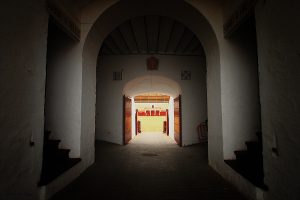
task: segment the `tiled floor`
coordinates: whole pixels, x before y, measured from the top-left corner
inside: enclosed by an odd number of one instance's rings
[[[144,133],[134,138],[128,145],[123,146],[96,141],[96,162],[90,168],[71,184],[52,198],[52,200],[63,200],[70,199],[75,200],[79,199],[96,200],[111,200],[119,200],[192,200],[196,199],[203,200],[246,200],[234,188],[207,165],[207,145],[195,145],[181,148],[176,145],[174,141],[165,135],[158,133]]]

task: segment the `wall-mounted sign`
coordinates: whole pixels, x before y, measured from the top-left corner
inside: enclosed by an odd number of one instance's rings
[[[118,81],[122,80],[122,71],[117,71],[113,72],[113,80]]]
[[[191,71],[183,70],[185,71],[181,71],[181,80],[191,80]]]
[[[148,58],[147,61],[147,70],[158,70],[159,60],[156,58],[152,56]]]
[[[77,21],[74,19],[69,15],[67,13],[63,8],[56,3],[49,1],[47,1],[47,3],[48,11],[51,17],[57,25],[61,27],[71,38],[77,41],[81,40],[80,39],[81,32],[78,23],[74,22]]]

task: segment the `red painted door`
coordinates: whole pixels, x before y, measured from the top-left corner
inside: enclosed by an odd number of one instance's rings
[[[167,117],[166,121],[167,133],[168,137],[169,135],[169,111],[167,108],[166,113],[166,119]]]
[[[141,122],[139,121],[137,121],[137,125],[138,129],[137,132],[138,130],[138,134],[141,133]]]
[[[139,134],[138,133],[138,129],[139,131],[138,126],[138,109],[136,109],[135,118],[135,135]]]
[[[123,116],[124,114],[123,121],[124,119],[123,126],[123,143],[124,145],[129,143],[129,142],[132,138],[132,126],[131,128],[132,122],[132,118],[131,114],[132,110],[132,103],[130,98],[124,96],[123,99]]]
[[[179,95],[178,97],[174,99],[174,138],[176,142],[179,146],[182,146],[182,130],[181,113],[181,96]]]

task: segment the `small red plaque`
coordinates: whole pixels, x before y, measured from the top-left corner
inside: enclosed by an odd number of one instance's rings
[[[148,58],[147,61],[147,69],[150,70],[158,70],[159,60],[156,58],[152,56]]]

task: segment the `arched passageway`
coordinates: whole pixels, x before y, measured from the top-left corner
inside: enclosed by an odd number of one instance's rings
[[[101,49],[107,36],[126,21],[145,16],[153,16],[168,17],[186,26],[201,41],[206,57],[205,63],[207,67],[207,115],[209,119],[209,165],[238,188],[251,199],[299,199],[299,187],[295,183],[299,182],[299,156],[296,152],[299,148],[299,85],[299,27],[298,17],[299,3],[282,1],[222,0],[113,0],[41,0],[24,0],[2,1],[1,14],[10,18],[2,17],[0,73],[1,97],[1,167],[0,198],[5,199],[17,198],[26,199],[46,199],[72,181],[95,162],[95,132],[97,69],[97,64],[108,60],[98,56]],[[52,129],[56,148],[61,138],[61,147],[71,150],[63,151],[69,156],[82,158],[80,162],[47,185],[36,186],[41,177],[44,134],[44,128]],[[265,170],[265,178],[260,176],[260,183],[266,183],[269,187],[268,191],[263,190],[241,175],[225,163],[224,159],[234,160],[238,155],[252,157],[247,151],[246,145],[259,148],[259,165],[264,162],[264,169],[258,170],[261,176]],[[54,38],[49,18],[54,19],[57,26],[64,33]],[[260,142],[265,145],[244,141],[256,139],[255,131],[262,129]],[[120,82],[115,82],[108,85],[113,91]],[[55,64],[46,54],[59,58]],[[115,72],[120,72],[123,66],[116,65]],[[117,124],[122,123],[122,116],[115,119]],[[262,118],[258,116],[261,101]],[[121,27],[120,32],[126,31],[128,26]],[[147,56],[141,59],[144,67]],[[153,42],[146,48],[153,49]],[[103,48],[103,52],[109,52],[108,48]],[[121,138],[115,138],[115,143],[119,142]],[[261,129],[259,125],[260,118],[262,122]],[[69,38],[76,39],[69,43]],[[255,177],[255,173],[249,177]]]
[[[173,102],[180,94],[182,97],[182,146],[194,144],[199,142],[197,130],[197,125],[207,119],[205,64],[202,57],[193,56],[153,55],[159,59],[159,70],[155,71],[146,71],[146,61],[149,56],[145,55],[109,55],[107,56],[102,56],[98,66],[97,74],[98,78],[97,83],[97,106],[96,129],[96,138],[103,140],[122,144],[122,134],[123,130],[122,123],[123,109],[122,96],[125,95],[131,98],[142,93],[155,92],[171,96],[170,113],[173,113]],[[181,80],[182,66],[187,66],[184,71],[192,71],[194,78],[191,80]],[[115,71],[121,71],[119,66],[122,66],[122,80],[110,80],[112,75]],[[114,105],[110,111],[106,109],[109,105]],[[131,113],[135,113],[134,109]],[[171,129],[174,127],[170,125]]]
[[[142,70],[148,56],[139,56],[140,67],[136,66],[136,62],[129,62],[122,56],[116,59],[109,55],[105,57],[99,54],[102,44],[106,44],[105,40],[109,34],[126,21],[141,16],[165,16],[175,20],[183,24],[194,33],[197,39],[201,41],[205,54],[205,59],[193,57],[200,66],[204,66],[204,71],[193,77],[192,81],[199,80],[200,74],[204,74],[203,83],[193,87],[187,87],[190,91],[190,96],[196,91],[201,91],[203,100],[198,101],[190,97],[191,102],[185,101],[183,92],[183,106],[190,109],[183,109],[183,117],[183,126],[187,125],[191,125],[187,133],[194,133],[192,137],[183,138],[183,144],[192,144],[198,142],[198,137],[196,133],[196,128],[200,121],[204,121],[209,117],[209,162],[214,167],[219,166],[223,166],[223,146],[222,125],[220,59],[218,39],[220,32],[215,33],[217,27],[221,21],[215,21],[218,9],[220,9],[219,4],[203,4],[202,7],[198,5],[191,6],[190,4],[184,1],[164,1],[163,3],[159,1],[143,1],[131,0],[126,2],[120,1],[107,6],[105,12],[99,8],[105,8],[102,4],[96,3],[86,8],[86,13],[84,12],[86,22],[85,29],[89,31],[84,34],[85,42],[83,48],[83,74],[82,78],[83,84],[82,124],[82,133],[84,133],[81,138],[82,151],[85,151],[87,143],[84,141],[94,135],[90,127],[93,127],[92,118],[94,112],[98,119],[103,119],[100,112],[95,113],[90,105],[96,105],[93,97],[95,90],[90,90],[95,87],[97,78],[92,74],[97,70],[97,74],[104,75],[101,66],[109,63],[114,72],[122,72],[125,79],[125,68],[135,66],[135,70]],[[207,112],[207,115],[195,118],[188,118],[190,112],[196,111],[190,105],[196,105],[200,102],[207,104],[199,113],[203,114]],[[119,111],[121,110],[122,98],[115,98],[108,100],[103,95],[102,100],[103,105],[120,105]],[[122,130],[117,128],[112,131],[103,130],[102,136],[108,137],[114,133],[121,133]],[[172,64],[177,65],[180,63],[179,69],[189,71],[189,67],[184,60],[180,62],[173,62]],[[97,79],[97,90],[102,87],[101,81],[111,77],[108,72],[104,77]],[[121,82],[116,82],[109,85],[111,91],[115,91]],[[112,118],[115,124],[122,124],[122,115],[118,115],[119,117]],[[117,143],[121,143],[121,134],[110,139],[110,141]],[[89,8],[97,12],[88,13]],[[129,76],[135,75],[134,69],[131,74],[128,73]],[[174,72],[169,68],[166,73]],[[181,79],[178,73],[176,79]],[[99,93],[97,93],[97,102],[99,99]],[[96,138],[100,139],[98,134],[96,132]],[[195,7],[202,11],[202,15]],[[206,87],[200,87],[207,84],[207,93]],[[124,63],[130,63],[126,67]],[[192,123],[193,119],[198,121]],[[169,57],[163,55],[160,57]],[[172,5],[171,10],[169,5]],[[116,101],[117,104],[112,103]],[[112,117],[113,111],[110,115]],[[134,6],[128,6],[129,4]]]
[[[84,34],[85,42],[83,52],[83,83],[87,83],[90,85],[83,85],[83,102],[82,107],[83,115],[87,114],[92,116],[82,118],[82,131],[86,134],[94,134],[90,131],[84,131],[85,128],[94,126],[91,122],[93,112],[89,109],[90,105],[94,105],[95,102],[92,97],[94,92],[88,88],[94,88],[96,84],[96,77],[91,75],[96,69],[97,61],[102,62],[101,56],[98,56],[101,46],[108,34],[112,32],[117,27],[124,22],[135,17],[140,16],[150,15],[167,16],[180,22],[187,26],[197,37],[201,42],[205,51],[207,68],[208,108],[208,118],[210,118],[210,136],[214,144],[210,147],[219,149],[210,151],[219,154],[211,155],[211,162],[219,158],[223,158],[221,127],[222,125],[221,114],[220,89],[220,76],[219,53],[217,39],[212,27],[204,16],[189,4],[183,1],[172,1],[163,3],[159,2],[144,2],[138,1],[126,2],[120,1],[112,6],[101,14],[101,8],[98,12],[86,13],[86,18],[93,26],[87,25],[88,34]],[[117,118],[115,123],[122,124],[121,118]],[[94,11],[97,6],[104,6],[96,3],[90,7],[94,6]],[[169,4],[173,4],[172,9],[169,9]],[[82,143],[87,138],[82,136]],[[135,5],[129,8],[128,4]],[[119,72],[123,67],[118,67]],[[208,15],[212,15],[212,13],[204,13]],[[85,149],[84,145],[81,150]],[[115,138],[115,142],[119,139]],[[162,6],[155,6],[158,4]],[[86,8],[88,11],[89,7]]]
[[[123,116],[122,111],[122,96],[124,82],[149,74],[153,77],[162,75],[180,82],[182,97],[182,127],[183,136],[180,143],[184,146],[198,143],[197,128],[200,122],[209,121],[208,149],[210,165],[216,169],[225,173],[231,171],[224,165],[223,160],[232,156],[235,146],[241,146],[242,142],[232,145],[231,140],[224,136],[230,129],[228,125],[223,130],[223,122],[229,118],[222,118],[224,114],[221,104],[221,97],[226,100],[230,99],[221,92],[221,60],[226,60],[224,55],[220,55],[219,50],[223,36],[219,29],[221,21],[216,20],[219,7],[218,3],[193,5],[183,1],[167,1],[163,3],[154,1],[146,1],[128,0],[130,1],[109,2],[102,4],[98,2],[91,3],[83,13],[83,29],[81,46],[83,50],[82,65],[81,127],[80,146],[80,154],[83,158],[84,163],[93,163],[93,142],[96,129],[96,139],[122,144],[124,140],[122,133]],[[158,60],[160,68],[153,71],[144,66],[150,56]],[[140,92],[154,91],[141,84],[141,88],[135,87]],[[160,32],[160,27],[166,28],[169,24],[169,34],[163,35],[164,31]],[[165,90],[159,86],[162,92],[172,94],[173,90]],[[191,51],[191,44],[196,44],[195,51]],[[169,10],[169,4],[174,5]],[[147,84],[147,79],[142,80]],[[96,123],[93,122],[96,115]],[[154,30],[158,28],[158,33]],[[128,6],[128,3],[134,6]]]
[[[132,118],[131,116],[132,123],[131,127],[132,133],[132,138],[141,133],[148,132],[158,132],[163,133],[175,140],[181,147],[182,143],[182,132],[181,115],[179,112],[175,112],[174,102],[176,102],[181,93],[181,88],[179,84],[173,80],[162,76],[153,76],[149,75],[136,78],[126,83],[123,90],[123,94],[128,98],[131,98],[131,106],[132,110],[131,112]],[[124,130],[126,130],[126,122],[125,124]],[[179,104],[177,109],[180,109]],[[178,123],[173,123],[176,121]]]
[[[238,113],[234,113],[229,110],[222,107],[221,101],[226,104],[230,102],[235,102],[245,104],[242,99],[239,98],[239,94],[232,95],[229,93],[222,93],[221,88],[221,83],[223,83],[223,90],[234,87],[229,80],[235,80],[234,83],[239,84],[240,82],[234,73],[221,77],[221,68],[220,63],[222,62],[224,66],[236,66],[236,63],[231,59],[228,60],[226,54],[220,54],[220,45],[225,47],[222,29],[222,21],[218,21],[220,5],[216,3],[207,4],[202,2],[190,4],[184,1],[173,1],[161,3],[159,2],[144,2],[132,0],[132,7],[128,7],[128,2],[118,2],[108,9],[100,16],[96,19],[92,20],[95,25],[88,28],[89,32],[85,42],[83,56],[87,58],[83,60],[83,67],[91,71],[95,69],[97,61],[100,64],[103,60],[102,56],[97,57],[101,46],[103,43],[108,46],[105,39],[110,33],[123,23],[136,17],[145,16],[166,16],[176,20],[188,27],[201,42],[205,53],[205,64],[207,71],[206,75],[207,93],[207,115],[209,119],[208,124],[208,137],[209,161],[210,165],[222,173],[227,174],[233,174],[229,178],[233,181],[237,181],[239,177],[228,168],[229,167],[224,165],[224,159],[232,159],[234,155],[233,152],[238,148],[244,148],[244,141],[256,135],[252,128],[257,125],[249,126],[246,134],[242,134],[238,131],[240,127],[252,120],[255,124],[256,115],[243,117]],[[239,119],[241,125],[236,125],[231,115],[233,115]],[[187,140],[186,144],[192,144],[194,140]],[[243,111],[254,110],[251,106]],[[83,82],[86,77],[90,77],[83,74]],[[169,4],[173,4],[172,9],[169,9]],[[119,67],[118,72],[122,71],[123,67]],[[239,140],[232,140],[232,138],[237,138],[238,135]],[[183,126],[186,124],[183,117]],[[122,13],[122,15],[114,15],[117,13]],[[147,42],[149,50],[151,45]],[[242,84],[244,89],[248,87]],[[109,49],[105,48],[106,53]],[[183,144],[186,139],[183,138]],[[187,121],[192,121],[188,118]],[[226,126],[223,125],[226,121]],[[155,6],[157,4],[162,6]],[[122,34],[122,27],[120,31]]]

